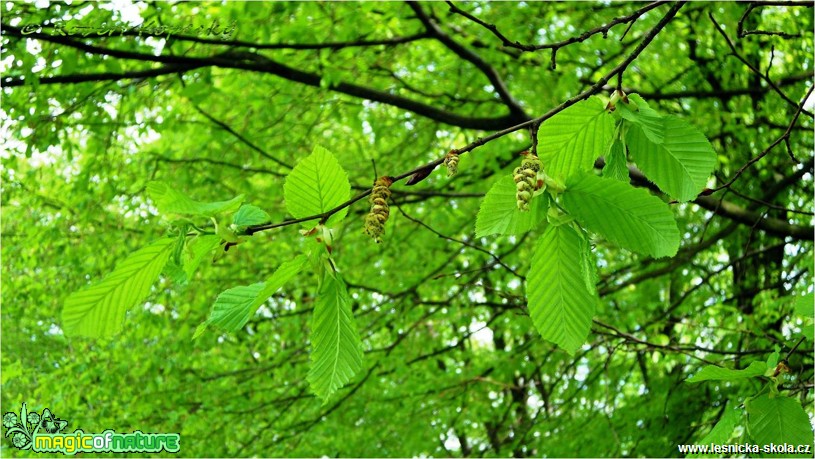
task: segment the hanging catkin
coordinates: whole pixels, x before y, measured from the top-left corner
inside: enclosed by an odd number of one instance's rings
[[[444,164],[447,169],[447,177],[453,177],[458,172],[459,155],[455,153],[451,150],[452,151],[448,152],[444,159]]]
[[[538,172],[541,168],[541,163],[537,156],[531,154],[527,154],[522,161],[521,166],[515,169],[513,175],[516,186],[516,202],[520,211],[528,211],[530,202],[533,196],[537,183],[537,176]]]
[[[376,180],[369,198],[371,208],[365,219],[364,228],[365,233],[372,237],[377,243],[381,243],[381,238],[384,233],[384,227],[389,215],[388,199],[390,198],[391,192],[389,188],[393,182],[390,177],[384,176]]]

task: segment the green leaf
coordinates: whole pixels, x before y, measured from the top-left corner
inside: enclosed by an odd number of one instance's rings
[[[657,117],[661,116],[659,113],[652,109],[642,97],[639,94],[633,93],[627,96],[629,101],[633,102],[633,105],[630,104],[625,107],[630,107],[640,113],[648,116]]]
[[[796,299],[794,305],[794,309],[797,314],[806,317],[813,318],[815,315],[815,311],[813,305],[815,302],[815,296],[812,292],[808,294],[803,296]]]
[[[748,415],[748,432],[756,444],[764,445],[771,444],[813,445],[813,433],[808,416],[797,399],[781,396],[771,397],[766,394],[745,403]],[[807,457],[812,457],[811,452]]]
[[[252,306],[257,300],[265,285],[261,282],[246,286],[239,286],[228,289],[219,294],[213,306],[212,310],[206,324],[214,325],[225,331],[233,333],[241,329],[256,311]]]
[[[772,369],[774,370],[778,363],[780,356],[778,349],[770,354],[769,355],[766,362],[766,368],[768,369]]]
[[[208,327],[208,322],[205,321],[197,326],[192,338],[192,340],[195,340],[202,336]]]
[[[538,134],[539,141],[538,153],[547,175],[556,179],[563,181],[577,172],[592,170],[595,159],[605,153],[611,142],[614,131],[614,119],[606,110],[602,102],[595,97],[576,104],[562,111],[542,124]]]
[[[710,365],[705,366],[696,374],[685,382],[690,383],[694,383],[711,380],[734,380],[748,378],[763,375],[767,370],[767,366],[766,362],[754,361],[745,369],[736,370]]]
[[[271,219],[270,215],[258,207],[253,205],[245,205],[247,204],[241,206],[237,213],[234,214],[233,219],[233,224],[241,229],[252,225],[257,225],[267,223],[272,220]]]
[[[165,265],[161,273],[170,279],[172,283],[179,285],[186,285],[188,281],[186,274],[182,266],[175,262],[171,257]]]
[[[681,119],[667,115],[663,118],[664,130],[664,138],[662,143],[654,143],[642,126],[634,125],[627,131],[626,140],[632,159],[647,177],[651,180],[662,190],[679,201],[688,201],[694,199],[705,187],[707,180],[716,164],[716,155],[709,141],[698,129]]]
[[[117,333],[122,327],[126,311],[145,299],[149,293],[151,285],[157,280],[172,251],[176,238],[162,238],[131,254],[116,267],[114,271],[98,283],[71,295],[65,302],[62,314],[63,328],[66,335],[82,335],[92,337],[106,337]]]
[[[518,235],[529,231],[537,226],[546,216],[548,208],[548,200],[546,195],[535,196],[528,212],[523,212],[518,209],[516,202],[516,187],[512,176],[507,176],[495,183],[486,195],[477,214],[476,229],[476,236],[481,237],[494,234],[511,235]]]
[[[209,317],[206,322],[228,332],[233,333],[239,331],[256,312],[259,307],[268,300],[268,298],[301,271],[308,259],[303,254],[282,264],[265,282],[231,288],[221,293],[217,298]]]
[[[741,414],[741,410],[734,406],[728,401],[719,420],[707,435],[696,443],[702,445],[718,444],[720,445],[727,444],[732,436],[735,429],[740,420]],[[706,455],[698,454],[694,454],[687,457],[707,457]]]
[[[302,271],[309,258],[304,255],[298,255],[297,257],[284,263],[278,267],[272,275],[266,280],[265,284],[258,297],[258,302],[253,305],[254,309],[252,313],[263,303],[265,302],[285,284],[291,280],[296,275]]]
[[[665,118],[649,108],[642,109],[624,104],[618,104],[618,109],[621,116],[624,119],[640,128],[645,136],[652,142],[656,144],[662,144],[665,139]]]
[[[332,153],[317,145],[311,155],[300,161],[287,177],[284,187],[285,202],[288,211],[294,218],[303,218],[323,213],[336,207],[350,199],[351,187],[346,173]],[[347,213],[347,207],[335,213],[328,221],[327,225],[341,221]],[[317,220],[303,223],[303,226],[312,227],[317,225]]]
[[[183,264],[183,268],[186,274],[187,280],[191,279],[194,273],[204,258],[208,255],[215,249],[219,247],[221,239],[215,235],[199,235],[188,242],[186,249],[182,256]]]
[[[529,313],[536,328],[543,338],[556,344],[572,355],[584,343],[589,332],[597,300],[594,288],[589,289],[586,280],[587,267],[583,266],[587,258],[584,252],[588,246],[577,232],[568,225],[553,226],[548,226],[540,238],[535,250],[529,272],[526,279],[526,289]]]
[[[610,178],[628,183],[631,182],[630,181],[625,152],[625,148],[623,144],[620,140],[615,140],[612,145],[609,153],[606,157],[606,163],[603,169],[602,174],[604,178]]]
[[[200,202],[192,199],[180,192],[172,188],[165,183],[153,181],[147,184],[146,191],[161,214],[174,214],[211,217],[220,213],[236,211],[244,200],[244,195],[239,195],[229,201],[213,202]]]
[[[324,277],[315,305],[312,321],[311,339],[312,347],[311,359],[312,365],[307,378],[313,392],[325,402],[341,387],[349,381],[362,367],[362,358],[361,341],[355,323],[351,308],[351,299],[341,278],[336,273],[327,273]]]
[[[669,206],[643,189],[638,189],[619,181],[601,178],[591,174],[582,174],[572,178],[567,184],[567,188],[563,195],[563,204],[567,211],[586,228],[602,235],[612,242],[626,249],[652,256],[656,258],[675,255],[679,246],[679,232]]]

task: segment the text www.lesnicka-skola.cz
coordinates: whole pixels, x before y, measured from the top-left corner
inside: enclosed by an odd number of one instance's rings
[[[685,454],[732,454],[736,453],[741,454],[757,453],[774,454],[811,454],[812,449],[812,445],[775,444],[773,443],[762,445],[745,443],[743,444],[688,444],[678,445],[679,452]]]

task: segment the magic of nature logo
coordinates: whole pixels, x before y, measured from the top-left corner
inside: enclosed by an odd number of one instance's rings
[[[175,433],[144,433],[140,431],[125,434],[121,434],[109,429],[101,433],[87,433],[78,429],[71,433],[63,433],[68,424],[66,420],[59,419],[47,407],[40,413],[28,410],[24,402],[19,413],[5,412],[2,421],[6,436],[14,447],[23,450],[30,450],[40,453],[60,453],[72,455],[78,452],[146,452],[153,453],[163,451],[174,453],[180,451],[180,435]]]

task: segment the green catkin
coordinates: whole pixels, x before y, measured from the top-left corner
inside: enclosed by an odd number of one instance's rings
[[[521,166],[515,169],[513,173],[513,177],[516,184],[516,202],[519,210],[528,212],[530,203],[537,185],[537,175],[541,168],[541,163],[537,156],[531,154],[527,154],[522,161]]]
[[[381,243],[385,224],[389,216],[389,211],[388,200],[391,196],[391,192],[389,188],[393,182],[390,177],[381,177],[375,181],[372,192],[369,197],[369,201],[371,208],[365,218],[364,227],[364,232],[373,238],[377,243]]]
[[[459,155],[454,153],[451,151],[444,157],[444,164],[447,169],[447,177],[453,177],[458,171]]]

